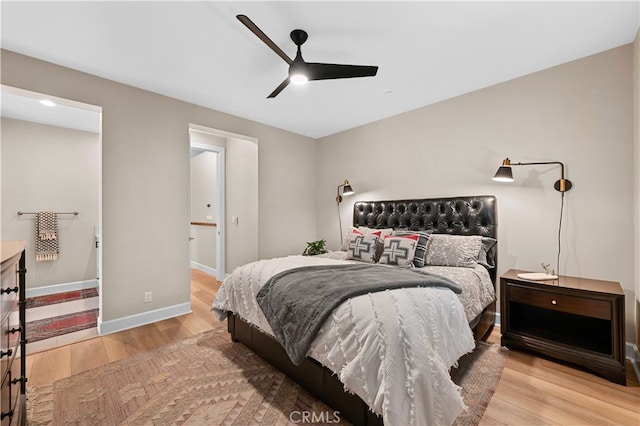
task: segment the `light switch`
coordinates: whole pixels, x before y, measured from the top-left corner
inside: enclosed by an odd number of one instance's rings
[[[238,225],[238,217],[236,216],[232,216],[232,223],[236,225]]]

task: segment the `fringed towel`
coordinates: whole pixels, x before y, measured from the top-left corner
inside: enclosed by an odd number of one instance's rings
[[[55,212],[38,212],[36,215],[36,242],[35,247],[36,257],[36,261],[45,261],[56,260],[58,256],[59,250],[57,215]]]

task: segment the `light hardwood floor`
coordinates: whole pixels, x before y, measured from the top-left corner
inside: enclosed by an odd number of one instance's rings
[[[509,352],[507,363],[498,387],[484,415],[481,425],[596,425],[611,424],[640,425],[640,387],[631,366],[627,366],[627,387],[617,385],[588,372],[525,352],[513,350]],[[220,284],[213,277],[196,270],[192,270],[192,314],[89,340],[27,356],[28,386],[40,386],[71,375],[143,352],[218,327],[226,327],[226,322],[220,323],[210,311],[211,303]],[[500,330],[497,326],[487,341],[498,344],[500,340]]]

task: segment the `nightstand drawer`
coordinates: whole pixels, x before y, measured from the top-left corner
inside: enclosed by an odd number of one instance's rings
[[[604,300],[599,300],[575,296],[553,293],[547,291],[528,288],[524,288],[517,286],[509,286],[510,301],[529,305],[541,308],[607,320],[611,320],[612,316],[610,303]]]

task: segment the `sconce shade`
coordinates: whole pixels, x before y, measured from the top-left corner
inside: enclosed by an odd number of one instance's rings
[[[343,195],[350,195],[354,193],[354,192],[350,184],[346,184],[343,188]]]
[[[512,170],[510,166],[500,166],[495,175],[493,178],[494,181],[505,182],[511,182],[514,180],[513,177]]]

